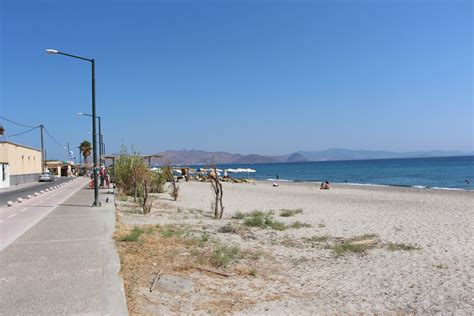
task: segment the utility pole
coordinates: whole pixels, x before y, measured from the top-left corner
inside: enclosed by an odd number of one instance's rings
[[[75,55],[64,53],[54,49],[46,49],[47,54],[58,54],[82,60],[87,61],[91,63],[91,72],[92,104],[92,132],[93,166],[93,171],[94,193],[94,197],[93,206],[100,206],[99,199],[98,176],[98,168],[99,170],[97,159],[97,142],[96,119],[96,113],[95,80],[95,59],[90,59]]]
[[[70,158],[70,152],[69,141],[67,144],[67,160],[71,159]]]
[[[43,133],[44,125],[42,124],[40,125],[41,143],[41,163],[42,173],[46,172],[45,171],[45,157],[44,140]]]

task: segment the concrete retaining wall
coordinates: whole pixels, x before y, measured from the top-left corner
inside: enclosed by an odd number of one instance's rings
[[[37,182],[39,181],[39,175],[40,177],[41,173],[34,173],[32,174],[14,175],[10,175],[10,186],[13,186],[26,183]]]

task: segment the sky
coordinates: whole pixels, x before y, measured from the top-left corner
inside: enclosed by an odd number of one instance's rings
[[[108,1],[0,0],[1,38],[0,116],[27,125],[44,124],[55,140],[45,135],[47,158],[65,159],[65,144],[75,149],[83,139],[91,140],[91,119],[75,114],[79,112],[91,113],[91,63],[59,55],[46,55],[45,48],[96,59],[97,114],[101,116],[104,139],[107,153],[118,153],[122,144],[144,154],[167,150],[192,149],[238,153],[278,154],[335,148],[404,151],[445,150],[474,151],[473,121],[473,2],[465,0],[433,1],[416,0],[346,1]],[[40,143],[39,130],[8,139],[37,148]],[[28,129],[0,120],[8,136]]]

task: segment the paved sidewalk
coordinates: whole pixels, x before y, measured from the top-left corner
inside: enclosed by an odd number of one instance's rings
[[[69,314],[128,315],[122,281],[118,275],[120,264],[112,236],[115,226],[114,196],[101,189],[100,197],[103,207],[90,208],[93,196],[92,191],[84,187],[64,202],[60,204],[47,216],[6,248],[0,252],[0,315],[18,315],[31,314],[38,315]],[[108,196],[109,202],[104,201]]]

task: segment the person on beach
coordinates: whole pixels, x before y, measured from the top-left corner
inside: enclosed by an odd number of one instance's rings
[[[322,190],[326,190],[330,189],[329,184],[329,182],[327,181],[323,182],[322,181],[320,188]]]
[[[276,175],[276,179],[278,182],[279,178],[279,175],[277,173]]]

